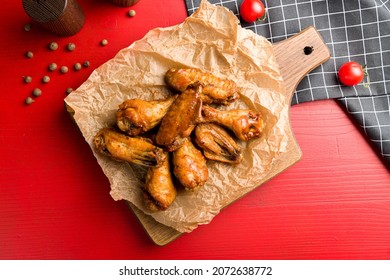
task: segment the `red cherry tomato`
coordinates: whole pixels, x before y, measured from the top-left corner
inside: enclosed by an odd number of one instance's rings
[[[258,20],[264,20],[266,15],[266,11],[263,2],[260,0],[244,0],[241,5],[240,8],[240,14],[243,20],[246,22],[250,23],[254,22]]]
[[[358,63],[353,61],[345,63],[339,68],[338,75],[339,79],[341,83],[347,86],[353,86],[359,84],[363,79],[365,75],[365,71],[362,66]]]

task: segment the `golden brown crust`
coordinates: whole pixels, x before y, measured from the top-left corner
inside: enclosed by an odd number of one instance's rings
[[[201,187],[205,184],[208,179],[208,169],[206,164],[206,160],[201,152],[192,144],[191,140],[187,138],[183,144],[180,148],[173,152],[173,170],[174,174],[181,184],[188,190],[195,190]]]
[[[165,79],[168,85],[174,89],[181,92],[187,89],[188,86],[197,82],[198,82],[202,85],[203,89],[201,96],[203,103],[207,104],[211,104],[211,103],[227,105],[239,98],[239,91],[237,86],[235,82],[227,79],[223,79],[216,76],[210,73],[194,68],[189,68],[181,69],[171,68],[166,72]]]
[[[130,137],[110,128],[102,128],[96,135],[93,140],[94,145],[96,150],[114,159],[144,166],[155,166],[160,164],[163,152],[162,149],[153,145],[149,139],[138,137]]]
[[[164,153],[164,158],[160,166],[152,167],[149,168],[145,179],[145,184],[143,188],[144,192],[144,196],[146,204],[150,210],[154,211],[159,210],[165,210],[172,204],[176,197],[177,193],[173,181],[170,169],[169,158],[168,153]]]
[[[227,131],[218,125],[211,123],[204,123],[202,124],[198,124],[195,129],[195,140],[198,146],[202,149],[204,154],[206,158],[217,161],[233,164],[237,164],[241,162],[243,158],[241,153],[241,149],[236,142],[230,135]]]
[[[157,133],[156,140],[156,144],[166,147],[168,151],[173,151],[182,145],[184,139],[190,135],[195,126],[195,122],[199,114],[201,103],[199,96],[201,90],[201,86],[197,84],[188,88],[181,94],[175,100],[162,120],[161,124]]]
[[[162,100],[156,100],[148,101],[137,99],[133,99],[127,100],[120,104],[118,109],[116,113],[116,119],[118,128],[124,132],[131,136],[136,136],[144,133],[150,130],[159,124],[162,119],[165,115],[169,108],[172,104],[176,97],[177,96],[171,96],[166,99]]]
[[[202,122],[211,122],[219,124],[229,129],[241,140],[246,141],[256,137],[260,137],[264,129],[264,124],[261,113],[250,110],[240,109],[232,110],[228,110],[224,111],[213,108],[206,105],[202,107]]]

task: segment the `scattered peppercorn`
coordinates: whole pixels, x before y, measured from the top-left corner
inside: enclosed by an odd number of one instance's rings
[[[66,91],[67,94],[69,94],[74,90],[71,88],[67,88]]]
[[[28,105],[33,104],[31,103],[35,102],[33,98],[29,97],[28,96],[25,100],[25,103]]]
[[[49,49],[53,51],[58,49],[58,44],[55,42],[51,42],[49,45]]]
[[[49,71],[53,71],[57,69],[57,64],[55,63],[50,63],[48,67]]]
[[[32,77],[30,76],[24,76],[26,77],[22,77],[24,78],[24,82],[27,83],[31,83],[32,79]]]
[[[134,17],[136,15],[136,11],[134,10],[129,10],[128,15],[130,17]]]
[[[73,43],[68,43],[66,47],[67,50],[70,51],[74,51],[76,47],[77,46]]]
[[[83,64],[84,67],[86,68],[90,66],[90,62],[88,61],[84,61]]]
[[[29,24],[25,24],[24,26],[24,30],[27,32],[31,30],[31,24],[27,23]]]
[[[27,54],[25,54],[27,58],[33,58],[34,54],[33,56],[33,52],[29,51],[27,52],[25,53]]]
[[[50,81],[50,77],[49,76],[45,76],[42,78],[42,82],[45,83],[51,82]]]
[[[35,88],[33,91],[33,95],[36,97],[37,97],[41,96],[42,92],[39,88]]]
[[[105,39],[103,39],[100,44],[103,46],[106,46],[108,43],[109,42]]]
[[[61,66],[60,71],[62,73],[67,73],[68,71],[68,67],[66,66]]]
[[[81,70],[82,67],[80,63],[76,63],[75,65],[74,63],[74,69],[77,71]]]

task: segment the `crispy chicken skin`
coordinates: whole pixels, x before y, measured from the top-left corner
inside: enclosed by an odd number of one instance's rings
[[[173,152],[173,172],[176,177],[186,190],[196,190],[204,185],[208,179],[208,169],[206,164],[206,160],[202,153],[194,146],[189,138],[186,138],[182,146]]]
[[[171,96],[163,100],[157,100],[147,101],[139,99],[133,99],[127,100],[120,104],[118,109],[116,113],[116,119],[118,128],[124,132],[131,136],[136,136],[146,132],[158,125],[172,104],[176,97],[177,96]]]
[[[178,96],[169,108],[167,113],[163,118],[156,137],[156,143],[166,147],[168,151],[173,151],[182,145],[184,139],[190,135],[194,128],[196,120],[200,113],[201,101],[199,96],[202,88],[198,83],[192,86],[189,86],[183,93]]]
[[[226,130],[218,125],[211,123],[204,123],[202,124],[198,124],[195,129],[195,141],[198,146],[202,149],[205,157],[212,160],[233,164],[237,164],[241,162],[243,158],[241,153],[241,149],[236,142],[230,135]]]
[[[213,108],[206,105],[202,107],[202,122],[211,122],[219,124],[233,131],[237,138],[241,140],[246,141],[256,137],[260,136],[264,128],[264,125],[261,113],[250,110],[239,109],[233,110],[228,110],[224,111]]]
[[[181,69],[171,68],[166,72],[165,79],[167,84],[174,89],[181,92],[185,90],[188,86],[196,82],[198,82],[203,86],[203,90],[201,96],[203,103],[207,104],[211,104],[211,103],[227,105],[239,98],[239,91],[237,86],[235,82],[230,80],[217,77],[210,73],[201,71],[201,70],[195,68],[191,68]]]
[[[172,204],[176,197],[177,193],[176,189],[173,182],[172,175],[170,170],[169,157],[168,153],[164,153],[164,157],[162,162],[160,166],[152,167],[149,168],[146,175],[145,184],[143,188],[144,194],[145,202],[148,208],[153,211],[165,210]]]
[[[95,135],[93,142],[96,150],[119,161],[124,161],[144,166],[159,166],[161,163],[164,156],[164,153],[162,149],[152,144],[149,139],[138,137],[136,138],[127,136],[110,128],[104,128]]]

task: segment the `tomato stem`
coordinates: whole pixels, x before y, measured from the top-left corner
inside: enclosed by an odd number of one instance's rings
[[[267,8],[266,10],[265,8],[264,13],[261,17],[256,20],[258,21],[265,21],[265,20],[267,16]]]
[[[364,87],[368,88],[370,85],[370,80],[367,68],[367,65],[364,65],[363,68],[364,76],[366,80],[366,81],[363,82]]]

